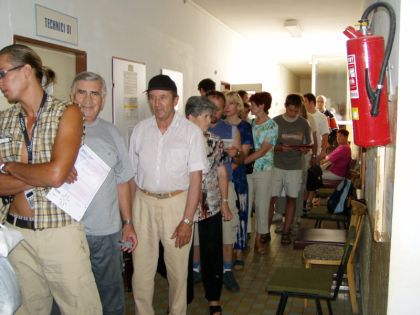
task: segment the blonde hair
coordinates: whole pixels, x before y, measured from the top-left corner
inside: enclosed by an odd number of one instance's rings
[[[242,99],[239,94],[235,91],[230,91],[225,93],[226,103],[229,102],[234,102],[237,106],[237,114],[239,118],[240,116],[244,110],[244,105]]]

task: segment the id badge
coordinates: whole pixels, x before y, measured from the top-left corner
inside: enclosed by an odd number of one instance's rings
[[[34,197],[35,197],[33,189],[29,189],[29,190],[24,191],[25,197],[30,207],[33,209],[35,208],[35,202]]]

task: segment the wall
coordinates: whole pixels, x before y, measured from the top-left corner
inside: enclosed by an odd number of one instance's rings
[[[14,34],[60,44],[86,51],[88,70],[98,72],[103,75],[109,88],[111,85],[111,60],[112,56],[145,62],[147,67],[147,80],[159,73],[162,67],[184,73],[184,100],[193,95],[197,95],[197,84],[202,78],[211,77],[220,85],[220,81],[235,83],[262,83],[263,89],[272,93],[274,105],[279,103],[279,79],[276,64],[270,56],[253,49],[242,37],[190,2],[185,3],[180,0],[127,0],[123,2],[109,0],[97,1],[74,0],[70,1],[62,0],[0,0],[0,46],[2,47],[12,43]],[[35,19],[35,3],[77,18],[79,29],[79,43],[77,47],[36,36]],[[101,116],[108,120],[112,120],[111,91]]]
[[[414,0],[387,0],[395,9],[397,16],[397,32],[389,64],[390,86],[390,108],[391,144],[383,148],[371,148],[366,151],[368,166],[366,176],[367,180],[366,195],[373,226],[366,224],[360,248],[362,304],[363,314],[419,314],[420,304],[418,293],[420,254],[418,243],[420,236],[418,225],[420,217],[415,197],[418,193],[418,155],[413,152],[413,142],[416,137],[415,130],[420,112],[419,106],[413,106],[413,94],[418,89],[412,74],[418,73],[417,50],[412,47],[416,32],[411,23],[417,19],[416,15],[420,7],[420,3]],[[375,21],[375,33],[387,36],[388,30],[388,19],[383,12],[378,12]],[[383,233],[378,235],[384,242],[373,242],[372,233],[377,222],[383,227]],[[384,213],[383,219],[377,220],[378,213]],[[383,186],[378,190],[378,181]],[[366,1],[366,6],[374,1]],[[384,163],[381,168],[378,163]]]
[[[301,94],[303,94],[311,92],[311,85],[312,83],[311,78],[303,78],[305,79],[300,79],[299,84],[299,90]]]
[[[327,97],[327,102],[326,106],[329,110],[333,106],[338,112],[339,108],[339,104],[343,108],[341,114],[345,114],[345,110],[347,102],[347,88],[348,84],[347,79],[347,68],[343,69],[338,69],[334,72],[327,72],[317,73],[316,80],[316,95],[323,95]],[[348,117],[344,117],[345,119]]]
[[[399,44],[399,63],[395,70],[398,84],[395,91],[398,97],[396,145],[394,191],[392,222],[392,234],[390,257],[389,280],[388,315],[407,314],[419,314],[420,304],[418,284],[420,283],[420,274],[418,270],[420,265],[420,252],[419,247],[420,231],[419,227],[420,215],[417,199],[419,185],[418,180],[419,176],[418,155],[413,148],[413,142],[418,143],[416,128],[420,114],[420,108],[413,99],[418,91],[418,83],[413,74],[420,72],[418,60],[418,49],[413,48],[413,41],[417,37],[417,28],[413,27],[414,22],[418,20],[418,13],[420,9],[420,3],[415,0],[395,0],[391,3],[400,2]]]
[[[295,93],[300,93],[300,88],[299,84],[300,82],[299,77],[282,65],[280,63],[278,66],[278,75],[280,83],[279,88],[279,98],[280,102],[270,110],[270,116],[273,117],[285,111],[284,106],[284,102],[288,94]]]
[[[394,182],[395,154],[396,143],[395,138],[395,128],[391,128],[391,143],[384,147],[371,147],[366,150],[366,171],[365,194],[369,211],[369,220],[367,220],[361,241],[360,260],[362,303],[363,314],[387,314],[388,285],[389,277],[389,260],[391,241],[391,219]],[[373,23],[375,34],[387,37],[389,26],[387,11],[379,10],[374,16],[370,15],[370,19]],[[390,61],[391,77],[397,78],[398,60],[398,45],[399,31],[398,26]],[[390,126],[394,126],[398,123],[395,114],[397,103],[395,94],[390,94],[389,110]],[[389,0],[396,12],[398,23],[400,18],[399,11],[399,3],[393,0]],[[390,91],[395,90],[399,82],[395,80],[390,85]],[[366,1],[365,9],[371,3],[376,1]],[[373,236],[376,235],[376,242]]]

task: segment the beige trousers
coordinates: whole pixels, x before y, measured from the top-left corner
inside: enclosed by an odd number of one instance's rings
[[[256,223],[255,227],[256,233],[264,234],[269,232],[268,221],[268,213],[272,190],[272,170],[258,172],[254,171],[250,176],[252,191],[249,191],[250,195],[254,195],[255,201],[255,205]]]
[[[223,238],[223,244],[225,245],[230,244],[234,244],[237,239],[237,233],[239,222],[239,217],[238,210],[236,206],[237,195],[235,191],[233,182],[229,181],[228,190],[228,202],[230,210],[232,213],[232,219],[228,221],[223,220],[222,224]]]
[[[10,253],[9,258],[16,272],[22,295],[22,305],[15,314],[21,315],[25,314],[50,315],[53,298],[59,306],[61,314],[66,315],[82,314],[91,315],[102,315],[102,308],[94,277],[92,272],[89,256],[89,249],[83,228],[79,223],[74,223],[61,228],[55,228],[40,230],[23,229],[6,223],[8,227],[20,231],[25,239]]]
[[[137,315],[154,315],[153,304],[154,282],[159,254],[159,241],[162,242],[164,249],[164,258],[167,271],[169,286],[169,307],[171,315],[185,315],[187,310],[187,283],[189,251],[191,246],[191,241],[186,245],[181,248],[175,248],[175,240],[171,238],[178,224],[182,221],[186,203],[187,192],[182,193],[171,198],[163,199],[159,199],[149,196],[138,190],[135,197],[133,211],[133,220],[138,239],[138,245],[136,249],[133,253],[133,260],[134,272],[132,281],[134,297]]]

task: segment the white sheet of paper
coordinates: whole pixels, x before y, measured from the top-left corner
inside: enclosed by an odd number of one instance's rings
[[[63,185],[58,188],[52,188],[46,197],[56,205],[76,220],[80,221],[97,192],[107,177],[110,170],[110,167],[86,145],[84,143],[79,150],[78,156],[75,165],[77,172],[77,181],[71,184],[64,183]]]

